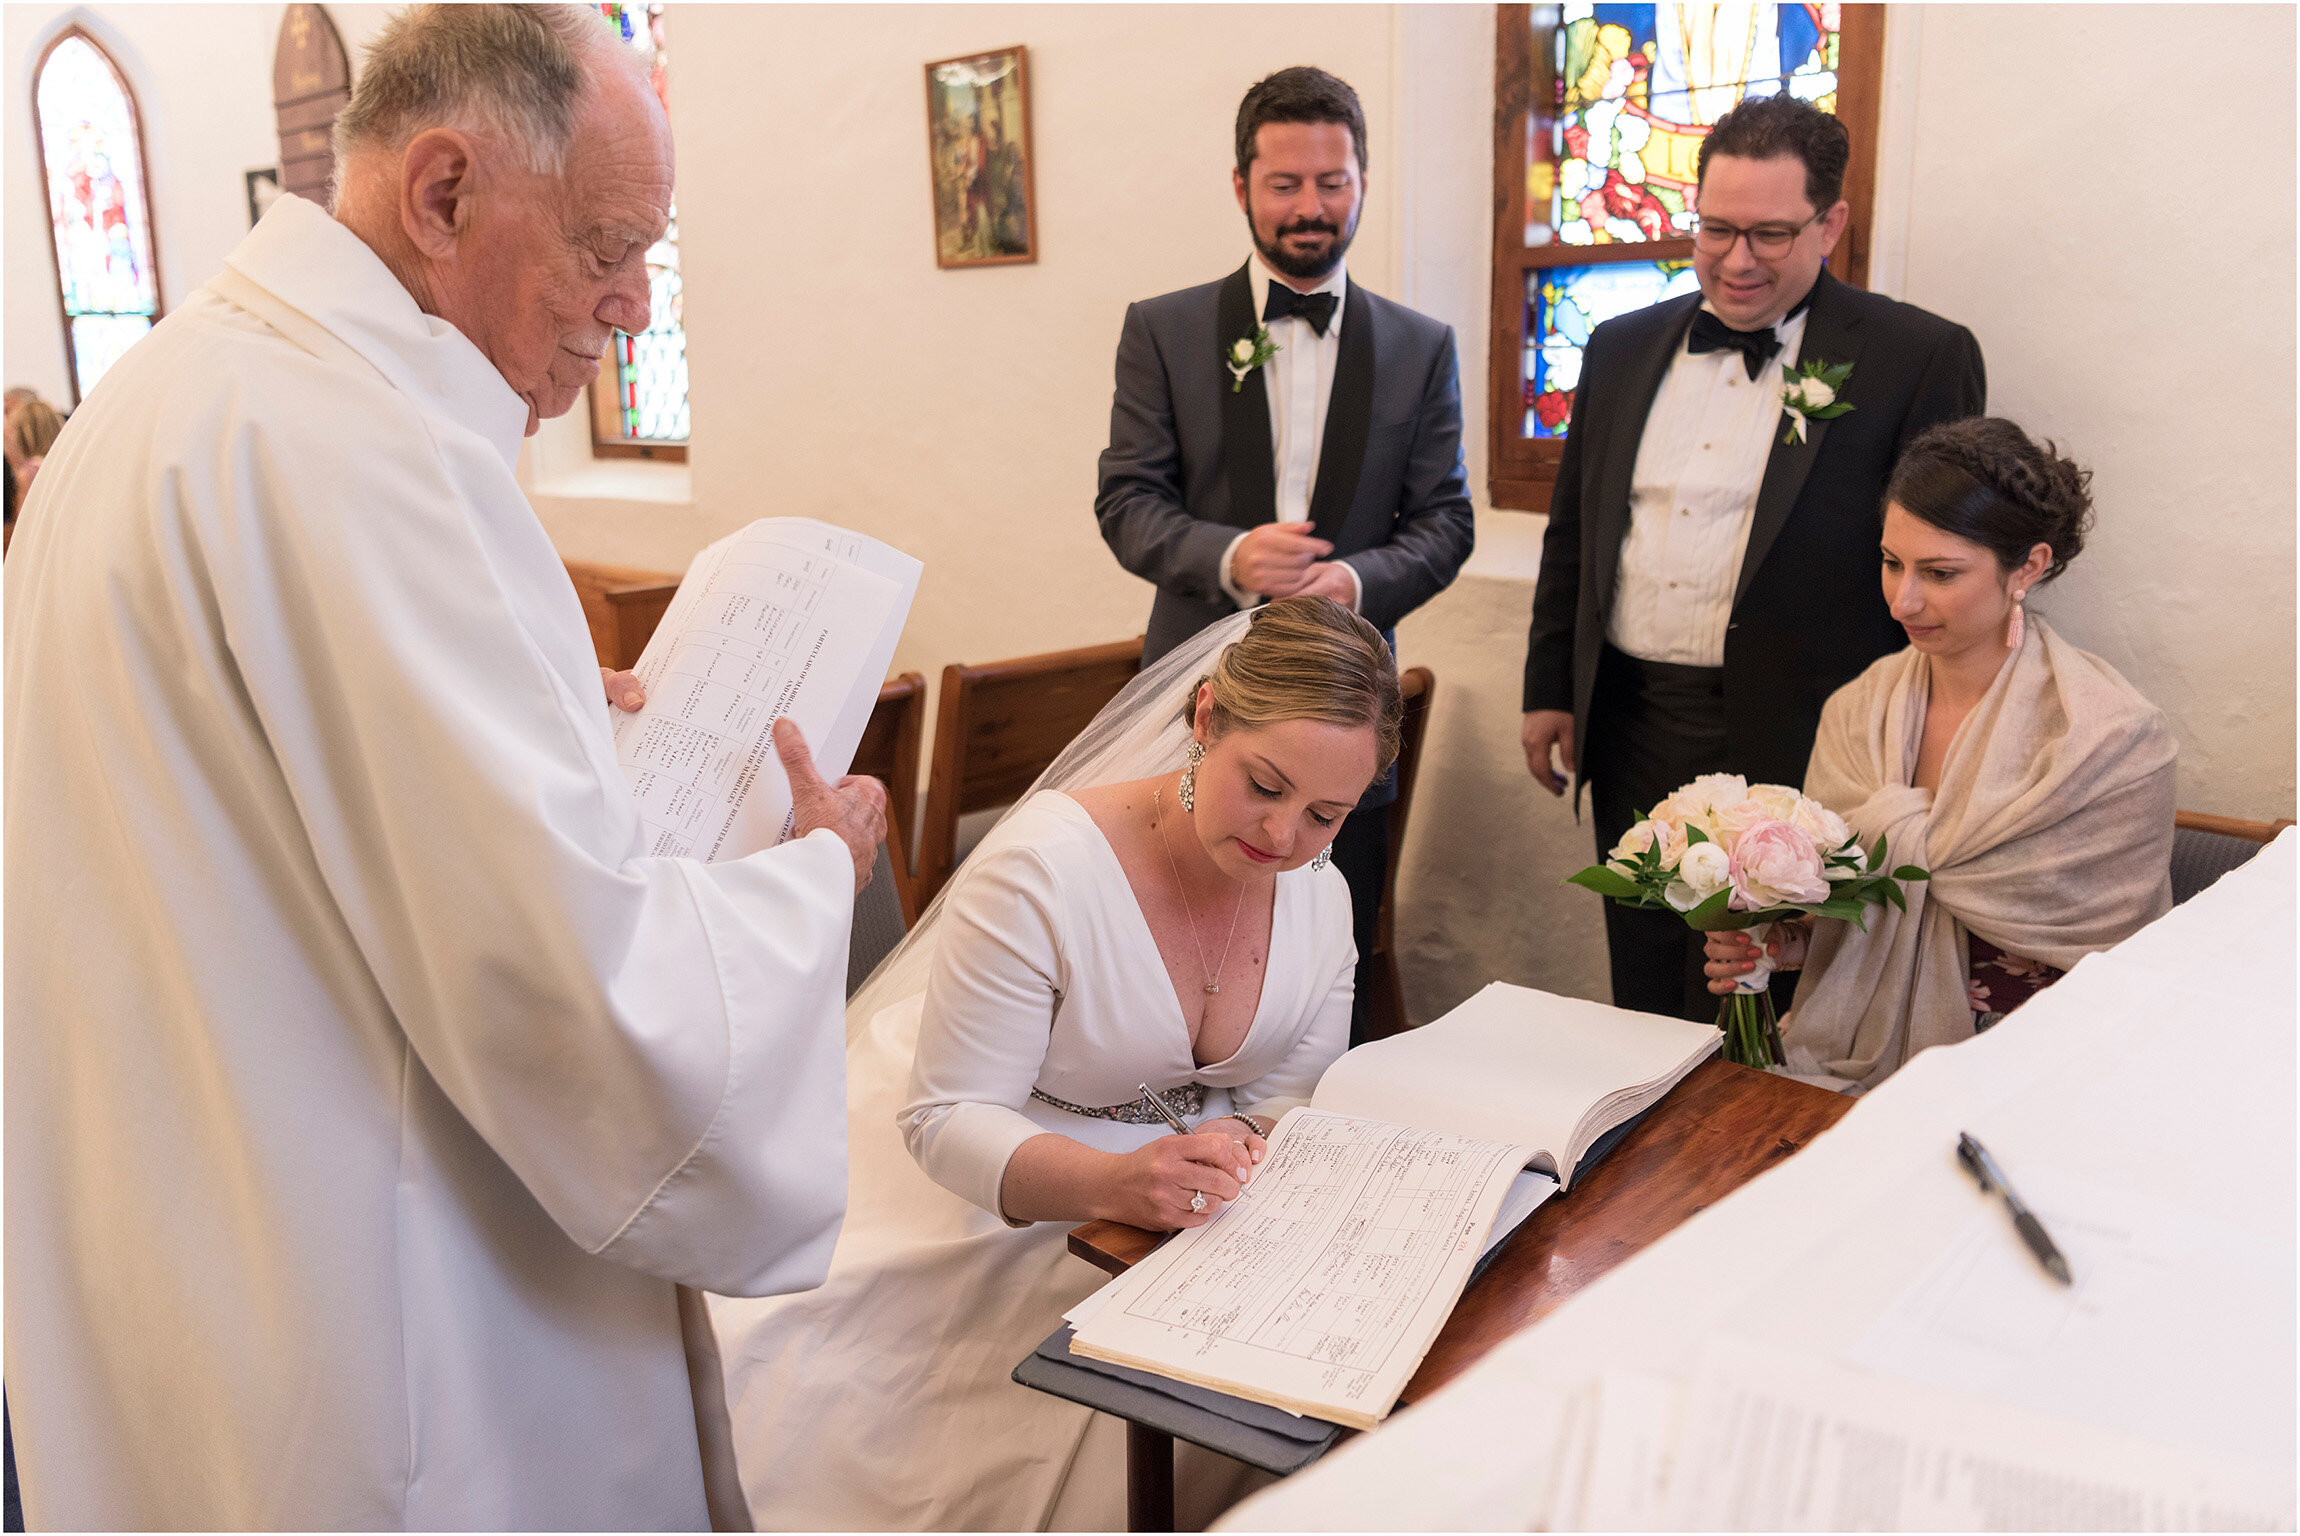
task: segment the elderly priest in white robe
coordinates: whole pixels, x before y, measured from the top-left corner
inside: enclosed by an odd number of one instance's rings
[[[104,376],[49,457],[6,566],[6,1385],[33,1528],[659,1528],[741,1518],[707,1498],[716,1377],[693,1396],[678,1286],[767,1295],[821,1283],[845,1206],[842,987],[853,894],[883,825],[876,785],[820,783],[785,726],[804,837],[719,866],[647,856],[576,596],[511,473],[522,435],[573,404],[611,334],[647,324],[646,250],[665,228],[673,186],[669,125],[643,79],[584,10],[448,6],[399,16],[378,40],[343,120],[336,214],[284,197],[203,287]]]

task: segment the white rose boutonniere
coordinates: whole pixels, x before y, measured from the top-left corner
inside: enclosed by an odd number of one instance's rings
[[[1225,365],[1233,376],[1232,392],[1240,392],[1246,375],[1264,366],[1276,356],[1279,349],[1271,339],[1267,326],[1259,326],[1251,338],[1240,337],[1224,353]]]
[[[1852,371],[1853,364],[1829,365],[1819,360],[1810,360],[1796,370],[1783,366],[1784,383],[1781,394],[1782,406],[1789,419],[1782,443],[1806,441],[1808,422],[1829,420],[1855,409],[1838,399],[1838,394]]]

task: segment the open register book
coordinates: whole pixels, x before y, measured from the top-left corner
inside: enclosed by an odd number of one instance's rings
[[[1274,1132],[1264,1161],[1239,1198],[1206,1224],[1180,1233],[1074,1313],[1073,1352],[1354,1427],[1370,1428],[1389,1412],[1455,1305],[1505,1204],[1525,1210],[1570,1181],[1586,1150],[1608,1130],[1648,1108],[1721,1043],[1716,1028],[1495,983],[1433,1024],[1350,1051],[1324,1075],[1309,1107],[1289,1111]],[[1528,1168],[1554,1177],[1529,1198],[1520,1173]]]
[[[804,732],[820,774],[833,782],[847,771],[879,694],[922,570],[920,562],[874,539],[808,518],[780,517],[758,520],[698,553],[635,669],[648,696],[641,711],[615,719],[616,750],[640,804],[649,853],[716,862],[777,845],[793,827],[791,793],[770,733],[775,718],[789,714]]]

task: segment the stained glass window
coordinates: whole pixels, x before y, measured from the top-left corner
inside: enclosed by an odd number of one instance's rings
[[[1708,127],[1741,99],[1787,92],[1836,110],[1840,7],[1836,4],[1583,4],[1566,4],[1552,38],[1557,101],[1546,155],[1529,155],[1528,243],[1600,244],[1680,238],[1692,230],[1697,152]]]
[[[651,454],[659,446],[683,445],[689,434],[688,376],[676,204],[666,234],[646,254],[651,310],[649,328],[639,335],[616,334],[608,367],[603,368],[594,394],[594,445],[636,447]],[[655,90],[668,110],[663,4],[606,4],[599,7],[624,42],[645,58]]]
[[[1593,328],[1606,320],[1697,289],[1689,260],[1629,261],[1590,266],[1535,268],[1526,273],[1528,332],[1524,363],[1524,437],[1563,438],[1569,421],[1573,390],[1578,384],[1584,347]]]
[[[36,116],[51,215],[53,244],[67,333],[67,355],[76,399],[85,395],[112,364],[150,329],[159,313],[159,294],[137,114],[123,77],[88,36],[72,30],[55,43],[41,64],[35,88]]]

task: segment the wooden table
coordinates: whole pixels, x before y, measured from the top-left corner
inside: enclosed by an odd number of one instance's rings
[[[1459,1302],[1400,1398],[1401,1405],[1419,1401],[1461,1374],[1497,1344],[1558,1308],[1568,1297],[1703,1209],[1793,1153],[1848,1112],[1853,1100],[1834,1092],[1712,1059],[1690,1073],[1584,1180],[1540,1208],[1503,1247]],[[1129,1523],[1132,1530],[1172,1529],[1171,1438],[1129,1424]],[[1071,1231],[1069,1251],[1113,1274],[1122,1273],[1153,1250],[1164,1236],[1111,1222],[1092,1222]]]

